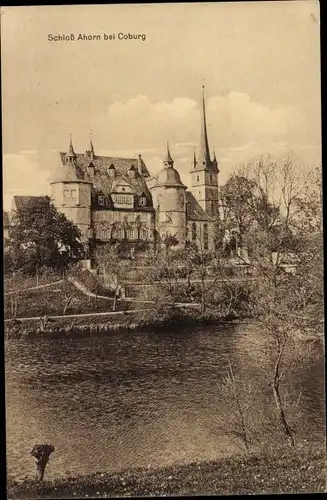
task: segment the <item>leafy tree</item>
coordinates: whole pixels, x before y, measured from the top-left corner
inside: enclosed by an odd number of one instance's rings
[[[12,225],[9,232],[9,242],[7,246],[7,261],[12,271],[22,269],[26,274],[33,274],[37,273],[38,269],[46,267],[58,270],[63,270],[73,263],[83,258],[84,252],[84,248],[81,242],[81,234],[77,226],[66,218],[66,216],[58,211],[48,196],[41,198],[32,198],[22,207],[13,214]]]

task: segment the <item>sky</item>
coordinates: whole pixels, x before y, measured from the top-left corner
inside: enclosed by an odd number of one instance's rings
[[[185,184],[189,186],[194,146],[198,147],[200,135],[200,115],[201,87],[205,84],[208,132],[210,148],[215,148],[220,170],[220,184],[224,184],[239,164],[263,153],[277,154],[293,150],[306,165],[321,164],[320,29],[319,3],[314,1],[299,0],[292,1],[133,5],[28,6],[1,8],[2,119],[3,129],[3,209],[10,209],[12,196],[50,194],[49,181],[58,165],[58,151],[66,151],[71,133],[76,153],[87,150],[91,130],[96,154],[136,157],[140,152],[151,174],[155,175],[161,170],[167,140],[171,154]],[[118,33],[146,35],[146,39],[118,40]],[[75,35],[74,41],[49,41],[49,35]],[[76,40],[79,34],[100,35],[101,40]],[[116,40],[104,40],[104,35],[115,34]]]

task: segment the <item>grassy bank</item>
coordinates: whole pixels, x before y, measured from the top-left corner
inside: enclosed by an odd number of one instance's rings
[[[135,496],[168,496],[248,494],[271,493],[295,493],[326,492],[326,457],[324,449],[311,447],[310,449],[301,448],[294,450],[284,449],[269,453],[252,454],[248,456],[236,456],[215,461],[194,463],[155,469],[137,469],[116,473],[103,472],[85,476],[70,477],[41,483],[27,479],[21,482],[8,481],[8,499],[30,498],[118,497]]]
[[[17,308],[16,313],[16,317],[32,317],[46,315],[75,314],[93,312],[112,311],[113,299],[97,298],[88,296],[76,288],[72,283],[63,281],[63,282],[44,288],[16,291]],[[11,312],[13,296],[6,296],[4,303],[4,315],[5,319],[12,319],[12,310]],[[117,310],[126,310],[135,307],[135,304],[120,299],[117,304]]]

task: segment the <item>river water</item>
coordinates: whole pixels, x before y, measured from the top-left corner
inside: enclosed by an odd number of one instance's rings
[[[50,442],[57,448],[52,456],[46,473],[48,477],[58,477],[68,474],[79,474],[141,466],[157,466],[188,462],[199,459],[211,459],[236,451],[235,444],[216,430],[218,414],[223,410],[217,387],[230,362],[244,380],[250,379],[257,371],[250,340],[254,326],[241,324],[189,329],[172,333],[135,333],[98,336],[11,341],[6,345],[6,406],[7,468],[9,476],[18,479],[35,474],[35,464],[29,453],[35,443]],[[321,433],[324,425],[324,370],[322,342],[317,344],[311,361],[301,368],[301,376],[293,376],[292,392],[303,390],[303,432],[310,428],[309,437]]]

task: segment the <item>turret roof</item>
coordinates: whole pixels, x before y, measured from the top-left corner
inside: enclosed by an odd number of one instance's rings
[[[186,189],[186,187],[182,182],[180,178],[180,176],[177,170],[173,167],[165,167],[165,168],[161,170],[158,176],[157,181],[155,185],[155,187],[161,186],[172,187],[182,187]]]

